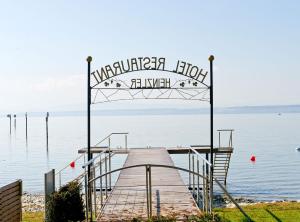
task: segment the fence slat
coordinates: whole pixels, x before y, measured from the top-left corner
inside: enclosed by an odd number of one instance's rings
[[[22,217],[22,205],[21,201],[22,191],[22,182],[23,181],[19,180],[17,181],[0,188],[0,222],[16,222],[21,221]]]
[[[20,184],[20,180],[17,181],[12,183],[4,186],[0,188],[0,192],[2,192],[6,190],[10,189],[17,186],[17,188]]]

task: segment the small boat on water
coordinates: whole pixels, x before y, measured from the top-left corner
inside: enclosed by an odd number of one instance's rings
[[[300,152],[300,147],[299,147],[295,149],[297,150],[296,151]]]

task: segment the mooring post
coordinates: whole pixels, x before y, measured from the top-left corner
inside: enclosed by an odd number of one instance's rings
[[[16,114],[14,114],[14,129],[16,132]]]
[[[28,140],[28,125],[27,118],[28,116],[26,111],[25,116],[25,123],[26,127],[25,125],[26,135],[26,144]]]
[[[10,135],[11,133],[11,114],[7,114],[8,119],[9,117],[10,123]]]
[[[213,85],[213,65],[214,57],[212,54],[209,58],[210,66],[210,164],[211,162],[210,171],[210,212],[212,211],[213,205],[213,129],[214,131],[213,124]]]
[[[49,112],[46,113],[46,119],[45,117],[46,123],[46,147],[48,151],[48,124]]]

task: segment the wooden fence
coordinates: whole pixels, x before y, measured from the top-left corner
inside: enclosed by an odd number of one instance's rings
[[[22,192],[22,180],[17,181],[0,188],[0,222],[18,222],[22,220],[22,206],[21,202]]]

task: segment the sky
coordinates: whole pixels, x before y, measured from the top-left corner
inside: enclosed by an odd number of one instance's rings
[[[236,106],[300,104],[300,55],[300,1],[234,1],[203,1],[155,0],[149,1],[133,0],[105,1],[97,0],[81,1],[75,0],[21,1],[0,1],[0,112],[52,111],[57,110],[84,110],[86,106],[86,82],[87,72],[86,57],[93,56],[92,69],[97,69],[104,65],[128,58],[142,56],[152,56],[165,57],[170,60],[185,60],[207,69],[209,67],[208,58],[212,53],[215,57],[214,90],[214,104],[220,107]],[[172,106],[198,106],[198,104],[173,103]],[[139,104],[121,103],[122,108]],[[152,102],[146,101],[150,107]],[[111,105],[103,105],[100,109]]]

